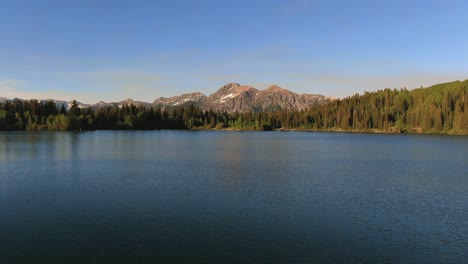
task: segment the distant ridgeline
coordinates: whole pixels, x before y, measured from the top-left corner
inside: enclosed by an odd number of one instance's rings
[[[192,105],[165,110],[159,107],[154,107],[129,105],[100,108],[79,108],[75,100],[68,111],[63,106],[59,109],[53,101],[42,102],[35,100],[26,101],[16,100],[0,103],[0,130],[73,130],[120,129],[140,130],[151,129],[221,129],[264,130],[285,129],[321,131],[336,131],[418,133],[468,134],[468,80],[435,85],[431,87],[411,90],[401,89],[386,89],[331,101],[324,104],[300,110],[278,110],[267,112],[257,112],[253,111],[229,113],[225,111],[202,110],[200,107]]]

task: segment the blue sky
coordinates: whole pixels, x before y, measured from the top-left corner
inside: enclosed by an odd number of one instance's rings
[[[209,95],[228,82],[237,82],[263,89],[274,83],[298,93],[316,93],[339,97],[385,88],[412,88],[468,78],[468,21],[466,17],[468,1],[392,1],[249,0],[178,0],[156,1],[83,0],[77,1],[49,0],[0,0],[0,97],[75,99],[88,103],[118,101],[129,98],[151,102],[161,96],[165,97],[198,91]]]

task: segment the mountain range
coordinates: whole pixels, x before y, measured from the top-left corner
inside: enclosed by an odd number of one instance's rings
[[[216,110],[230,112],[235,112],[256,111],[254,112],[294,109],[300,110],[328,102],[334,99],[334,98],[316,94],[298,94],[286,89],[273,85],[264,90],[260,90],[253,87],[236,83],[228,83],[209,96],[204,95],[203,93],[197,92],[170,97],[169,98],[161,97],[155,100],[151,103],[128,99],[118,102],[114,102],[108,103],[101,101],[95,104],[86,104],[78,102],[79,108],[98,108],[130,105],[150,107],[159,107],[163,109],[170,109],[175,107],[188,106],[192,104],[199,107],[203,110]],[[72,102],[54,100],[58,107],[65,106],[66,110],[70,108]],[[11,100],[0,96],[0,103]],[[39,100],[44,102],[47,100]]]

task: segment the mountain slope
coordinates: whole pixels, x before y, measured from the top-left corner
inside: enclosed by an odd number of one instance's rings
[[[317,101],[321,100],[323,102],[327,101],[325,97],[313,95],[305,95],[303,96],[282,88],[276,85],[273,85],[268,88],[260,92],[256,96],[256,100],[255,108],[264,111],[269,111],[289,109],[294,109],[301,110],[309,107],[313,105],[312,98],[317,98]]]
[[[220,88],[217,92],[216,92],[209,96],[209,101],[205,104],[204,108],[210,108],[216,110],[229,112],[240,111],[240,112],[253,110],[253,108],[255,101],[255,95],[260,91],[250,86],[242,86],[236,83],[230,83]]]
[[[161,97],[152,102],[152,106],[159,107],[175,107],[182,106],[190,104],[199,105],[207,101],[208,97],[203,94],[199,92],[193,92],[195,93],[183,94],[179,96],[168,97],[170,98]]]

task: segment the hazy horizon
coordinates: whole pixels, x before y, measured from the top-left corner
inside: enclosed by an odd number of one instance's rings
[[[318,94],[341,98],[364,92],[387,88],[414,88],[468,78],[468,54],[465,48],[468,44],[464,16],[468,3],[464,1],[351,1],[237,1],[233,2],[215,1],[81,1],[77,2],[45,1],[8,1],[2,1],[0,13],[0,29],[2,40],[0,44],[0,97],[33,99],[77,100],[86,103],[121,101],[130,97],[134,100],[150,102],[160,97],[169,97],[192,92],[200,92],[209,95],[227,83],[234,82],[262,89],[274,84],[297,93]]]

